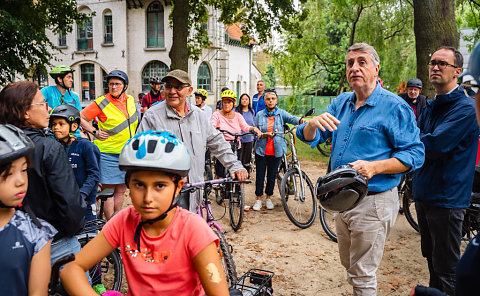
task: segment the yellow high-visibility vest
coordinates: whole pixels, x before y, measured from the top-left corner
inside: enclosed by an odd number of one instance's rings
[[[109,138],[103,141],[96,139],[93,143],[99,148],[100,152],[107,153],[112,153],[119,154],[128,140],[134,136],[139,122],[139,115],[136,109],[133,97],[128,95],[127,96],[127,111],[129,115],[128,117],[104,96],[99,97],[95,101],[107,118],[105,122],[99,120],[98,124],[101,129],[110,134]]]

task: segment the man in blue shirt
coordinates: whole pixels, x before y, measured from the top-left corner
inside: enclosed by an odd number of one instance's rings
[[[52,69],[49,74],[55,80],[56,86],[51,86],[45,87],[40,90],[44,96],[45,100],[52,109],[60,105],[67,104],[71,105],[75,107],[80,111],[82,110],[79,97],[76,93],[71,90],[71,88],[73,85],[73,74],[74,70],[69,67],[64,65],[60,65]],[[75,132],[75,137],[81,137],[80,129]]]
[[[258,93],[253,96],[252,102],[252,106],[255,113],[256,114],[260,111],[265,109],[266,107],[266,105],[264,99],[265,84],[263,80],[259,80],[257,83],[257,89]]]
[[[424,148],[419,138],[419,130],[416,125],[413,111],[405,101],[396,95],[385,90],[376,81],[379,70],[379,56],[373,47],[363,42],[351,46],[347,51],[346,62],[347,81],[354,92],[343,93],[334,100],[325,113],[315,117],[307,123],[300,126],[297,130],[298,138],[314,147],[328,138],[332,137],[331,169],[344,165],[350,165],[369,180],[369,192],[354,209],[335,214],[335,222],[341,263],[347,269],[347,280],[353,287],[353,295],[376,295],[376,272],[381,261],[385,243],[398,214],[399,204],[397,189],[402,173],[418,169],[424,162]]]
[[[449,295],[455,295],[455,270],[460,254],[460,246],[462,234],[462,224],[466,208],[469,207],[475,169],[476,156],[480,131],[476,120],[474,100],[466,96],[463,90],[457,87],[457,78],[462,73],[463,58],[460,52],[452,47],[441,47],[431,57],[429,65],[429,78],[436,91],[435,99],[428,102],[418,120],[418,125],[420,129],[420,138],[425,147],[425,165],[415,172],[413,182],[413,192],[421,236],[421,246],[422,254],[427,260],[430,276],[430,286],[438,289]]]

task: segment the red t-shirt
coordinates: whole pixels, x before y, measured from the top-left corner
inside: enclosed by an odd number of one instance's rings
[[[275,156],[274,139],[275,138],[269,138],[268,137],[265,151],[265,155],[274,156]],[[274,126],[275,116],[270,116],[268,117],[267,132],[274,132]]]
[[[131,206],[124,209],[114,216],[103,228],[102,232],[112,247],[121,249],[121,254],[129,289],[127,295],[204,295],[205,293],[192,259],[206,247],[213,242],[219,243],[218,238],[203,219],[198,215],[178,207],[171,223],[159,237],[151,237],[142,229],[140,237],[140,254],[134,241],[134,232],[141,219],[140,214]]]

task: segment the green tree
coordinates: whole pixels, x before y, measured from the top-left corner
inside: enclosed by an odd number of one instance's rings
[[[54,57],[54,53],[57,48],[47,37],[45,29],[49,29],[56,33],[61,31],[68,32],[72,32],[72,24],[75,22],[82,23],[87,19],[87,15],[77,12],[77,4],[75,0],[43,0],[39,1],[29,0],[1,0],[0,6],[0,85],[4,85],[13,79],[16,74],[20,74],[27,77],[32,75],[32,71],[45,68]]]
[[[238,0],[234,1],[226,0],[172,0],[173,5],[173,9],[170,16],[170,22],[173,28],[173,40],[172,47],[169,53],[172,69],[182,69],[188,72],[188,59],[198,60],[202,49],[210,45],[206,29],[202,26],[208,19],[208,12],[207,5],[221,12],[218,21],[228,25],[235,23],[240,24],[243,33],[242,42],[247,45],[254,35],[261,42],[265,42],[272,32],[271,28],[289,28],[290,22],[290,18],[297,13],[294,9],[292,0],[267,0],[263,1],[251,0]]]
[[[393,91],[402,81],[415,76],[415,54],[413,30],[413,8],[407,1],[377,1],[341,0],[309,0],[304,4],[300,17],[296,18],[295,26],[290,26],[294,30],[284,31],[284,46],[274,51],[276,69],[285,84],[294,86],[295,93],[318,93],[326,95],[334,95],[344,91],[347,86],[345,74],[345,54],[348,47],[357,42],[366,42],[375,47],[381,59],[380,75],[385,83],[385,87]]]
[[[265,83],[265,87],[268,88],[274,88],[276,87],[276,83],[275,68],[273,64],[269,64],[267,67],[267,69],[265,75],[262,77]]]

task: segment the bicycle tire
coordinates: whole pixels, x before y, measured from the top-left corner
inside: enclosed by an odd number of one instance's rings
[[[232,228],[235,232],[239,230],[241,226],[243,221],[244,209],[244,199],[245,201],[244,192],[244,184],[234,184],[234,190],[232,196],[230,196],[229,201],[230,224]]]
[[[332,142],[331,138],[329,138],[323,143],[318,143],[316,147],[320,153],[326,157],[329,157],[331,153],[331,148]]]
[[[228,287],[231,286],[237,282],[237,276],[236,267],[233,259],[232,252],[232,247],[227,242],[224,234],[214,227],[211,227],[212,229],[219,239],[219,245],[217,249],[222,267],[226,278]]]
[[[291,222],[298,227],[304,229],[310,227],[313,223],[315,219],[317,207],[313,184],[305,172],[301,171],[303,178],[306,182],[307,186],[305,186],[305,197],[302,198],[299,194],[300,188],[296,188],[297,177],[298,175],[298,183],[300,180],[299,170],[296,168],[292,168],[287,171],[282,180],[281,189],[281,197],[283,206],[286,213]],[[293,190],[289,189],[293,186]]]
[[[283,178],[287,171],[287,165],[283,156],[278,169],[276,178],[277,180],[277,184],[280,196],[282,193],[282,188],[281,186]]]
[[[335,242],[339,242],[338,241],[336,234],[334,230],[334,222],[333,213],[327,211],[321,207],[319,207],[320,211],[320,212],[319,216],[322,227],[324,231],[331,240]]]
[[[105,287],[107,291],[110,290],[120,291],[123,279],[123,265],[119,249],[115,249],[115,250],[104,258],[103,258],[101,262],[97,264],[89,270],[89,273],[92,283],[96,283],[101,282]],[[79,238],[79,242],[82,247],[88,243],[87,237]]]
[[[401,191],[403,195],[402,200],[402,210],[408,222],[412,227],[415,231],[419,232],[419,229],[418,222],[416,214],[415,203],[413,199],[410,187],[405,184],[404,184]]]
[[[470,241],[479,233],[480,229],[479,210],[471,207],[470,207],[466,209],[466,211],[462,225],[462,240],[466,241]]]

